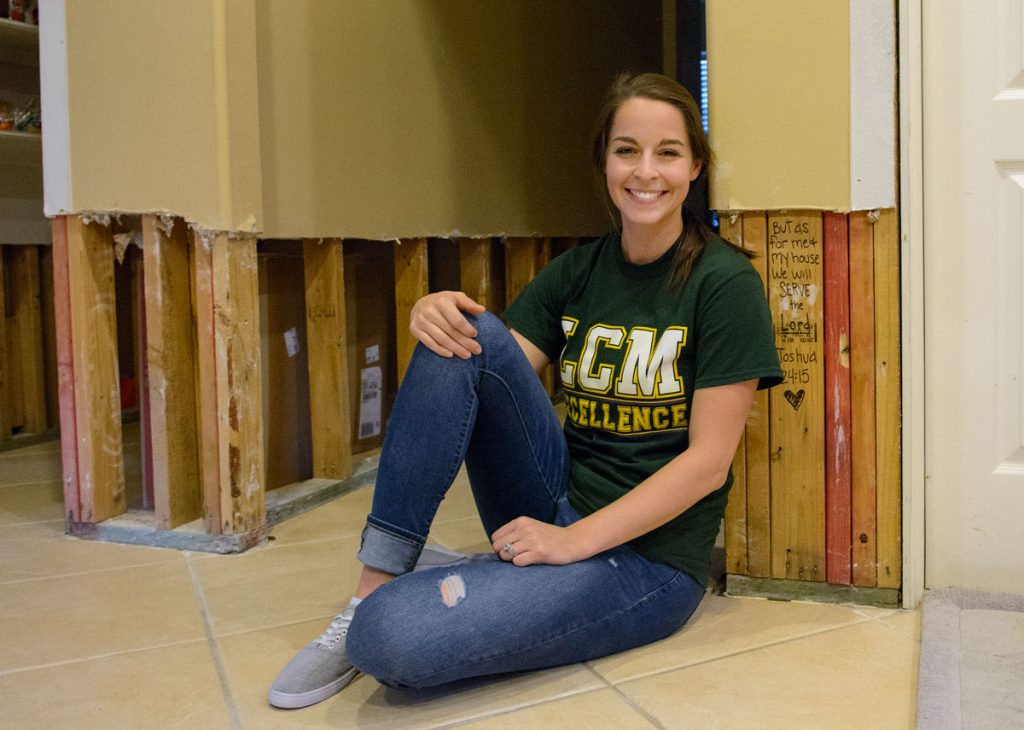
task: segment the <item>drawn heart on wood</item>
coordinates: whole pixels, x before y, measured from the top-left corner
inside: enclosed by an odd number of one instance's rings
[[[799,410],[800,406],[801,406],[805,396],[805,390],[801,389],[795,393],[788,389],[784,391],[784,396],[789,403],[795,410]]]

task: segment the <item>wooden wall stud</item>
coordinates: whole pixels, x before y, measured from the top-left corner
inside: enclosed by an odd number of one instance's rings
[[[495,273],[492,266],[492,242],[490,238],[478,239],[459,238],[460,276],[460,287],[463,292],[490,311],[495,311],[500,307],[497,303],[500,298],[495,287]]]
[[[770,401],[768,391],[761,390],[756,392],[744,436],[746,451],[747,539],[748,571],[751,576],[766,577],[771,576],[772,535],[771,520],[771,487],[772,481],[770,455]],[[767,294],[768,270],[768,241],[767,216],[764,211],[746,212],[742,216],[743,245],[754,254],[752,262],[765,284]]]
[[[849,251],[847,216],[840,213],[825,212],[823,225],[824,269],[825,284],[824,295],[825,337],[824,343],[826,447],[825,451],[826,545],[826,579],[828,583],[849,585],[851,581],[851,497],[852,492],[851,447],[852,420],[851,415],[850,334]]]
[[[901,550],[902,516],[901,467],[901,374],[900,351],[900,246],[898,211],[894,209],[883,209],[874,229],[875,363],[877,526],[877,583],[879,588],[900,588],[902,579]]]
[[[12,419],[14,411],[12,390],[10,384],[10,374],[7,333],[5,263],[4,249],[0,247],[0,440],[10,440],[13,426]]]
[[[732,467],[733,482],[729,494],[725,515],[725,538],[726,572],[732,574],[748,574],[747,527],[747,486],[746,463],[746,434],[741,439],[734,457]],[[738,246],[743,247],[743,220],[740,214],[723,213],[720,217],[720,234],[722,238]]]
[[[822,213],[771,212],[768,217],[769,299],[775,324],[777,344],[781,351],[785,382],[770,392],[772,495],[772,577],[810,581],[825,581],[824,408],[822,266]]]
[[[201,473],[208,533],[246,535],[258,540],[265,529],[264,481],[265,475],[261,406],[258,274],[255,237],[243,234],[210,233],[195,231],[192,236],[194,308],[197,322],[196,372]]]
[[[138,382],[147,387],[149,446],[147,464],[151,459],[154,507],[157,529],[170,529],[201,517],[203,512],[202,493],[199,471],[192,314],[189,269],[189,234],[181,219],[172,220],[170,229],[154,214],[143,215],[143,268],[145,308],[145,361],[138,370]]]
[[[58,335],[58,369],[61,406],[62,448],[64,462],[66,510],[72,522],[98,523],[125,511],[124,470],[114,308],[114,248],[110,228],[99,223],[87,223],[76,215],[58,217],[53,223],[56,312]]]
[[[851,352],[852,406],[852,540],[853,584],[868,588],[876,585],[876,493],[875,410],[874,283],[873,279],[874,261],[873,228],[866,212],[852,212],[849,217],[850,245]]]
[[[22,395],[22,421],[23,433],[32,434],[46,432],[46,396],[38,250],[35,245],[12,246],[10,262],[10,277],[13,287],[14,313],[8,335],[18,342],[17,355],[19,360],[20,388]]]
[[[395,317],[397,377],[397,382],[400,384],[417,343],[416,339],[409,331],[410,314],[415,303],[428,293],[429,270],[428,257],[428,243],[426,238],[403,239],[394,246],[394,264],[396,285],[395,290],[396,313]]]
[[[59,409],[55,325],[54,278],[52,245],[43,245],[39,247],[40,273],[40,292],[43,334],[44,356],[44,365],[46,390],[47,428],[56,431],[59,427]]]
[[[310,409],[314,478],[344,479],[351,476],[353,468],[349,395],[348,334],[346,323],[345,280],[343,242],[338,239],[327,239],[322,241],[308,240],[304,242],[304,256],[308,366],[309,371]]]

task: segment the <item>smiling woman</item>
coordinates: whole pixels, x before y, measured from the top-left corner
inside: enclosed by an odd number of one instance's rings
[[[709,169],[711,157],[693,98],[675,82],[661,75],[619,77],[607,95],[594,142],[595,166],[622,229],[556,257],[517,297],[500,320],[463,292],[435,292],[416,302],[409,329],[419,342],[401,383],[382,451],[373,500],[358,556],[364,566],[350,606],[285,668],[270,691],[270,703],[287,708],[314,703],[338,691],[361,670],[394,687],[426,687],[474,676],[547,667],[591,659],[659,640],[683,626],[703,596],[709,560],[731,485],[730,466],[756,390],[782,380],[762,283],[747,259],[712,233],[683,205],[691,184]],[[434,515],[463,459],[492,552],[447,568],[416,570]],[[556,361],[570,416],[561,425],[537,374]]]
[[[687,136],[686,124],[681,113],[669,103],[645,98],[633,98],[624,103],[616,113],[605,158],[605,176],[608,194],[621,215],[624,256],[633,263],[648,263],[656,259],[676,241],[684,228],[679,211],[690,189],[690,183],[700,175],[702,161],[693,158]]]
[[[703,127],[700,108],[690,93],[676,82],[658,74],[648,73],[633,76],[624,74],[617,77],[606,93],[599,113],[591,150],[592,160],[600,193],[605,199],[611,217],[622,229],[624,254],[634,263],[654,261],[682,236],[682,244],[675,248],[671,280],[677,288],[685,282],[711,234],[702,221],[683,203],[692,184],[708,179],[713,171],[714,157]]]

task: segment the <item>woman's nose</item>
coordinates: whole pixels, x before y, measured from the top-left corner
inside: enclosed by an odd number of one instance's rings
[[[638,178],[645,179],[654,178],[657,174],[657,170],[652,156],[645,154],[640,156],[635,169],[634,173]]]

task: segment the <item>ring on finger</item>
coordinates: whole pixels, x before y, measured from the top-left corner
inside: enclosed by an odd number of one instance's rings
[[[502,552],[507,553],[512,559],[517,555],[517,551],[511,543],[505,542],[502,548]]]

